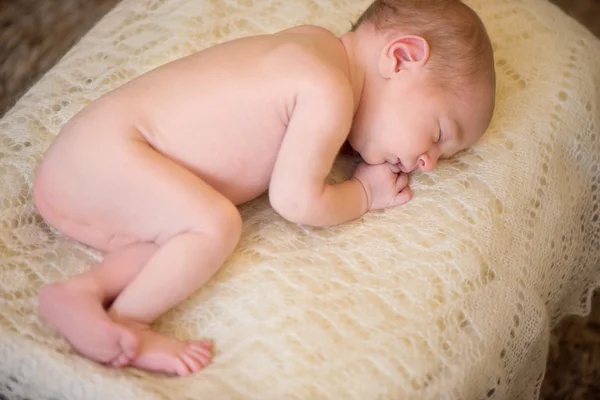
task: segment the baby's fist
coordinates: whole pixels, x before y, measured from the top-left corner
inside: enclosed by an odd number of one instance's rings
[[[362,163],[358,165],[354,174],[353,179],[357,179],[363,186],[366,192],[368,204],[368,211],[392,207],[404,204],[410,200],[412,196],[408,183],[408,175],[399,171],[395,166],[388,163],[373,165]]]

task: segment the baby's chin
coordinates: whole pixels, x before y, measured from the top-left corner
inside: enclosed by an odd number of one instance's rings
[[[358,154],[366,164],[372,165],[376,165],[385,163],[388,161],[384,158],[380,157],[372,157],[368,154],[366,154],[358,153]]]
[[[369,150],[368,147],[363,145],[362,147],[355,145],[353,145],[351,140],[347,140],[344,147],[346,147],[343,153],[353,156],[357,156],[361,158],[365,163],[373,165],[381,164],[386,162],[385,158],[380,157],[374,152]]]

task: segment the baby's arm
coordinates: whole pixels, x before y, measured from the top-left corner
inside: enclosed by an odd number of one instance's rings
[[[325,79],[320,82],[316,81],[297,95],[295,106],[276,160],[269,190],[270,201],[274,209],[286,219],[298,223],[317,226],[334,225],[358,218],[368,210],[368,199],[362,184],[357,180],[350,180],[332,185],[325,184],[325,180],[331,170],[334,160],[350,129],[353,113],[353,95],[348,82],[341,79]]]

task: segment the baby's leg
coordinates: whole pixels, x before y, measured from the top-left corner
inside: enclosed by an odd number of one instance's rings
[[[158,247],[151,243],[136,243],[107,254],[101,262],[93,268],[81,274],[62,282],[54,283],[43,288],[40,294],[40,312],[48,322],[52,325],[81,353],[92,360],[118,367],[126,365],[138,354],[139,340],[131,330],[113,321],[107,314],[105,309],[141,269]]]
[[[155,214],[146,217],[155,219],[158,225],[156,242],[160,247],[133,280],[115,300],[109,312],[112,317],[137,333],[141,340],[139,355],[132,361],[132,365],[149,370],[185,375],[201,368],[199,361],[204,355],[204,348],[197,343],[175,340],[151,331],[148,326],[162,314],[186,298],[209,280],[237,245],[241,232],[241,218],[237,209],[230,201],[189,171],[153,150],[145,143],[137,142],[136,161],[140,170],[139,186],[145,188],[144,200],[153,199],[160,205]]]
[[[129,193],[130,199],[142,204],[157,204],[145,218],[153,221],[156,243],[160,246],[133,280],[118,296],[109,311],[114,320],[132,329],[140,339],[139,355],[132,360],[132,365],[148,370],[186,375],[201,368],[207,352],[201,343],[176,340],[159,334],[150,330],[149,325],[162,314],[185,299],[210,279],[237,245],[241,231],[241,219],[237,208],[227,199],[189,171],[158,153],[144,142],[132,142],[136,147],[131,167],[138,171],[136,187],[143,188],[138,199],[135,191]]]
[[[158,248],[145,263],[129,262],[115,248],[114,261],[106,260],[104,269],[96,268],[96,274],[87,275],[91,282],[103,282],[101,293],[87,298],[90,307],[95,303],[93,322],[78,313],[82,308],[67,301],[55,302],[63,305],[62,313],[70,313],[76,322],[87,321],[98,331],[114,332],[116,327],[101,319],[99,308],[116,295],[109,314],[122,332],[132,332],[137,339],[137,353],[132,364],[143,369],[186,375],[201,368],[210,357],[207,343],[200,341],[183,341],[172,339],[151,331],[148,325],[159,316],[190,295],[212,276],[236,246],[241,233],[241,220],[238,210],[230,201],[188,170],[152,149],[138,131],[125,132],[103,127],[86,135],[85,140],[69,140],[68,135],[56,146],[41,169],[41,178],[37,188],[41,198],[51,199],[55,212],[46,212],[47,216],[57,215],[52,225],[71,223],[94,228],[94,234],[67,234],[75,239],[89,243],[94,235],[103,236],[98,242],[107,244],[112,235],[133,239],[139,243],[154,243]],[[72,330],[69,341],[93,348],[93,341],[86,341],[85,332],[68,326],[64,317],[55,317],[55,326]],[[73,280],[72,288],[80,288],[86,280]],[[125,357],[117,357],[113,363],[120,365]],[[48,306],[46,316],[58,308]]]

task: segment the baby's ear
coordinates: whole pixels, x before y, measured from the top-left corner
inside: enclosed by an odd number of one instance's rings
[[[429,44],[425,39],[419,36],[407,35],[395,38],[387,44],[383,51],[380,63],[380,71],[385,78],[390,78],[396,73],[404,69],[417,68],[426,64],[429,58]]]

